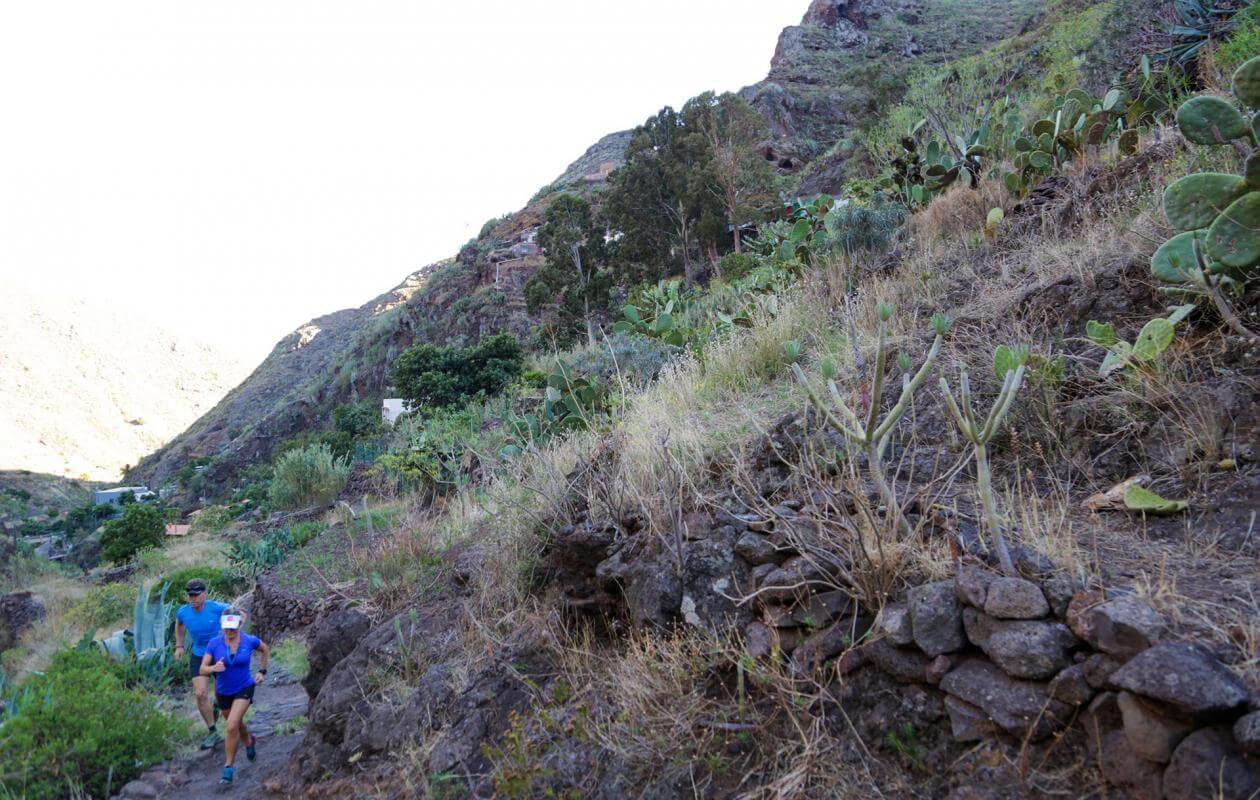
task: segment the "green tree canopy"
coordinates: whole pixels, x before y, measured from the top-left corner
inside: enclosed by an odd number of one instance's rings
[[[165,524],[162,514],[154,507],[137,503],[126,505],[121,517],[106,522],[101,538],[102,554],[108,560],[116,563],[125,561],[137,552],[144,549],[162,546],[164,542]]]
[[[525,297],[529,313],[537,314],[545,308],[555,307],[563,328],[571,330],[584,329],[589,343],[595,341],[593,311],[608,306],[611,275],[602,268],[605,252],[605,229],[597,221],[587,200],[574,194],[562,194],[552,201],[546,212],[544,223],[539,230],[538,241],[546,258],[545,264],[525,285]]]
[[[461,348],[424,344],[411,347],[398,356],[393,365],[393,381],[402,397],[417,406],[447,406],[463,402],[475,396],[488,397],[499,393],[520,374],[523,364],[523,355],[519,342],[509,334],[499,334],[482,339],[476,346]]]

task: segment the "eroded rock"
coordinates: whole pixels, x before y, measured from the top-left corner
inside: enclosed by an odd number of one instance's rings
[[[1248,755],[1260,757],[1260,710],[1245,715],[1237,720],[1233,728],[1233,735],[1240,748]]]
[[[877,629],[882,633],[894,644],[900,646],[906,646],[914,643],[914,638],[911,620],[908,608],[903,604],[889,604],[884,607],[877,616],[876,623]]]
[[[1009,734],[1018,737],[1029,735],[1034,741],[1046,737],[1070,716],[1068,707],[1050,697],[1045,684],[1013,678],[988,661],[973,658],[965,660],[941,680],[941,689],[954,696],[983,710],[994,723]]]
[[[1122,658],[1134,656],[1159,641],[1167,626],[1166,619],[1148,604],[1133,596],[1123,596],[1095,606],[1087,612],[1092,636],[1087,639],[1097,650]]]
[[[992,581],[989,585],[984,606],[985,613],[998,619],[1029,620],[1039,619],[1049,614],[1050,607],[1040,587],[1033,582],[1015,577],[1000,577]]]
[[[909,591],[909,607],[914,643],[930,657],[962,649],[966,642],[961,615],[962,610],[953,581],[941,581],[918,586]]]
[[[1208,798],[1215,800],[1251,800],[1260,794],[1260,762],[1246,758],[1239,752],[1227,727],[1219,726],[1197,730],[1186,737],[1177,748],[1163,776],[1164,796],[1170,800],[1186,800]]]
[[[1110,682],[1113,686],[1169,705],[1179,712],[1203,719],[1219,717],[1241,709],[1248,701],[1248,691],[1240,680],[1203,647],[1194,644],[1165,642],[1155,645],[1136,656],[1111,675]]]
[[[1073,664],[1062,671],[1051,680],[1048,689],[1050,696],[1059,701],[1068,705],[1077,706],[1083,705],[1091,700],[1095,693],[1095,689],[1086,681],[1084,664]]]
[[[1122,716],[1124,732],[1135,753],[1146,760],[1161,763],[1167,763],[1181,740],[1193,730],[1193,724],[1161,713],[1149,703],[1128,692],[1121,692],[1116,700]]]

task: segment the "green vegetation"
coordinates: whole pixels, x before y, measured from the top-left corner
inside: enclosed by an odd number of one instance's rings
[[[995,352],[994,361],[995,371],[1003,382],[1002,389],[982,424],[974,411],[970,379],[965,369],[959,375],[959,391],[957,397],[944,375],[940,379],[940,388],[947,407],[963,437],[972,445],[977,473],[977,489],[985,515],[986,523],[1003,572],[1014,577],[1016,571],[1002,531],[1003,525],[993,489],[987,447],[999,430],[1022,383],[1028,354],[1026,348],[1001,347]]]
[[[91,588],[85,596],[75,601],[68,611],[68,617],[74,622],[91,629],[100,628],[127,618],[133,612],[135,597],[135,587],[127,583],[110,583]]]
[[[89,650],[70,650],[57,653],[47,671],[32,676],[23,684],[24,696],[17,704],[16,713],[0,722],[0,771],[6,787],[31,800],[62,798],[75,788],[96,797],[108,796],[145,768],[172,755],[175,742],[188,731],[188,724],[159,709],[154,698],[141,690],[127,686],[122,672],[101,655]]]
[[[106,522],[101,538],[103,556],[108,560],[115,563],[125,562],[139,551],[149,548],[157,548],[163,546],[165,533],[165,522],[161,513],[154,507],[133,502],[125,507],[121,517]]]
[[[1245,111],[1241,111],[1230,101],[1216,95],[1202,94],[1185,101],[1177,110],[1177,124],[1186,139],[1201,146],[1237,145],[1244,154],[1241,174],[1197,173],[1181,178],[1167,187],[1162,198],[1165,215],[1174,229],[1182,231],[1163,243],[1151,258],[1151,267],[1156,277],[1185,293],[1210,299],[1223,320],[1235,332],[1257,342],[1260,337],[1242,322],[1233,304],[1245,292],[1245,283],[1260,274],[1260,139],[1256,128],[1260,115],[1260,57],[1255,57],[1238,67],[1232,79],[1233,95]]]
[[[269,492],[270,502],[279,509],[292,509],[330,504],[344,486],[349,472],[349,466],[347,460],[336,458],[327,445],[311,445],[284,453],[276,462]]]
[[[1169,316],[1152,319],[1145,324],[1132,344],[1118,338],[1114,325],[1091,320],[1087,323],[1086,334],[1091,341],[1108,351],[1100,366],[1100,375],[1105,376],[1124,368],[1132,378],[1158,368],[1160,355],[1173,343],[1176,324],[1186,317],[1194,308],[1193,303],[1173,308]]]
[[[570,332],[582,329],[589,344],[595,343],[595,321],[592,311],[608,307],[612,274],[600,266],[605,258],[605,230],[594,218],[590,204],[586,199],[570,194],[563,194],[552,201],[546,212],[545,221],[538,231],[538,241],[546,257],[546,263],[526,284],[524,292],[528,310],[536,316],[544,309],[554,308],[561,328]]]
[[[519,342],[509,334],[498,334],[481,340],[476,346],[466,348],[440,347],[428,344],[413,346],[402,353],[395,361],[393,367],[393,380],[402,397],[417,406],[439,407],[460,404],[474,398],[483,399],[497,395],[521,373],[523,356]]]
[[[208,597],[223,601],[230,601],[244,587],[238,577],[222,567],[196,566],[165,573],[153,583],[156,592],[163,593],[172,598],[181,597],[188,582],[194,579],[201,579],[206,583]]]
[[[290,674],[299,680],[306,677],[309,671],[309,662],[307,648],[302,640],[295,638],[289,638],[272,648],[272,659]]]

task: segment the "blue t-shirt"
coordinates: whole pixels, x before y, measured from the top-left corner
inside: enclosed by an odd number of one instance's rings
[[[227,642],[221,635],[214,638],[206,645],[205,651],[210,657],[211,666],[222,659],[226,668],[223,672],[215,673],[215,692],[220,695],[232,695],[240,692],[254,684],[251,668],[251,659],[253,652],[261,643],[260,639],[251,635],[242,633],[239,637],[237,652],[233,655],[229,650]]]
[[[190,604],[184,604],[176,611],[176,618],[188,632],[192,641],[191,653],[195,656],[203,655],[207,644],[211,639],[220,634],[220,620],[222,613],[230,606],[213,600],[206,600],[200,612],[194,611]]]

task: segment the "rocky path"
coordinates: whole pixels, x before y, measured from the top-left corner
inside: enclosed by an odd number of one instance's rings
[[[257,690],[253,716],[249,720],[250,730],[258,736],[257,760],[251,763],[245,758],[243,747],[238,754],[234,784],[225,788],[219,785],[224,757],[223,744],[210,750],[193,752],[152,768],[125,786],[117,796],[125,800],[176,797],[182,800],[198,800],[227,797],[254,798],[265,796],[262,783],[283,766],[303,735],[302,731],[276,733],[276,729],[307,713],[308,700],[305,691],[293,676],[284,674],[278,668],[273,670],[272,681]]]

